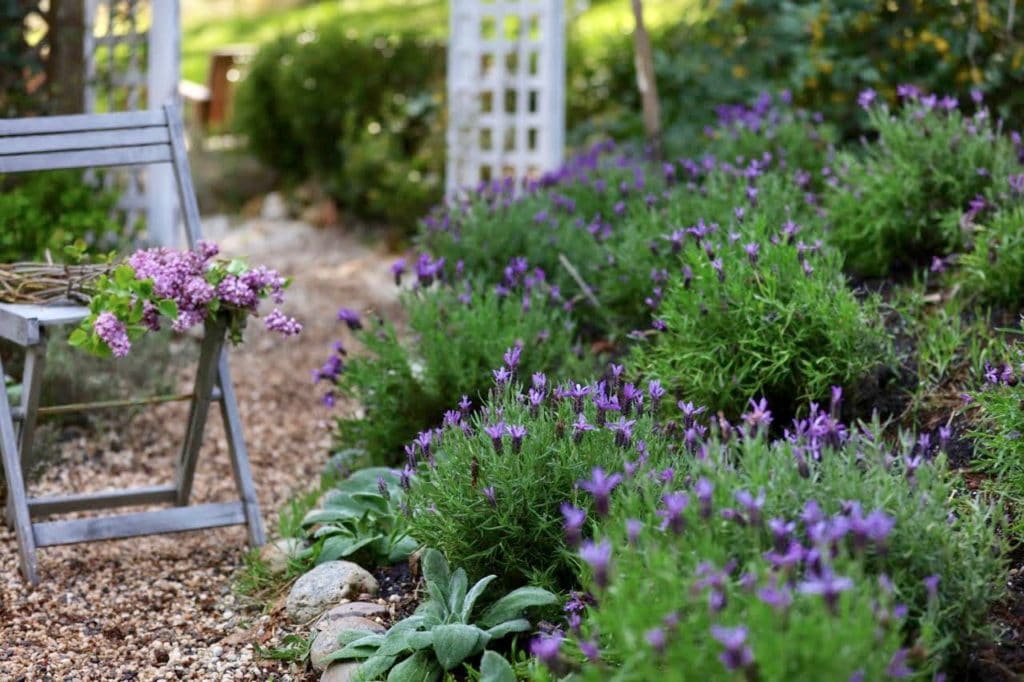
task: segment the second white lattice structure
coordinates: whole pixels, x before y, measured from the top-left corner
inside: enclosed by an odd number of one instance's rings
[[[562,161],[565,130],[565,24],[562,0],[453,0],[451,4],[448,68],[447,195],[451,197],[484,181],[513,177],[519,180],[556,168]]]

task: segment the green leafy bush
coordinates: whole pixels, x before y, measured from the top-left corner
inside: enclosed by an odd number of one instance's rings
[[[776,406],[792,406],[826,396],[831,385],[851,387],[868,378],[871,372],[889,361],[888,344],[874,299],[859,301],[846,286],[838,255],[819,243],[805,244],[798,224],[755,212],[726,229],[704,224],[686,236],[679,255],[688,275],[669,282],[656,312],[655,329],[647,342],[634,348],[637,369],[692,400],[735,417],[752,397],[765,396]]]
[[[310,547],[300,558],[314,558],[316,564],[343,558],[362,559],[370,565],[391,564],[406,560],[418,544],[404,532],[404,526],[399,515],[399,507],[404,496],[397,473],[392,469],[371,467],[359,470],[336,484],[324,495],[322,508],[310,510],[303,518],[302,525],[311,541]]]
[[[977,469],[993,474],[1002,483],[999,488],[1009,493],[1013,499],[1019,500],[1021,487],[1024,483],[1024,408],[1024,386],[1021,382],[1021,368],[1008,363],[994,365],[986,363],[984,370],[984,386],[979,390],[971,391],[969,395],[977,412],[969,434],[975,445],[973,463]]]
[[[903,437],[894,454],[875,425],[849,432],[828,413],[813,411],[809,419],[795,424],[788,440],[770,441],[766,434],[772,415],[761,404],[746,415],[744,426],[718,430],[689,448],[697,457],[654,448],[634,472],[627,470],[611,498],[609,512],[591,522],[594,539],[583,544],[579,555],[596,601],[573,629],[580,648],[600,649],[600,658],[613,666],[583,664],[584,679],[649,680],[665,669],[693,671],[693,679],[722,679],[726,669],[745,671],[747,680],[846,679],[860,669],[867,679],[881,679],[902,662],[909,668],[927,672],[941,667],[972,641],[985,636],[984,613],[1001,595],[1004,566],[994,524],[999,514],[961,496],[941,457],[928,461],[936,445]],[[716,627],[742,628],[736,644],[727,644]]]
[[[967,224],[986,207],[995,186],[999,191],[1017,165],[1017,156],[1010,140],[1000,134],[999,128],[985,107],[970,117],[955,109],[947,110],[935,96],[920,96],[915,89],[906,89],[903,109],[894,114],[886,105],[868,106],[870,125],[879,137],[861,156],[845,153],[838,162],[838,181],[832,184],[825,200],[832,229],[829,239],[845,253],[847,269],[863,276],[880,276],[928,263],[933,256],[944,256],[963,247]]]
[[[957,263],[963,274],[963,291],[980,302],[1015,307],[1024,302],[1024,206],[1018,201],[1014,201],[977,220],[971,233],[972,247],[960,256]]]
[[[402,342],[391,324],[384,322],[362,330],[356,336],[368,352],[343,363],[337,354],[321,371],[320,377],[336,382],[337,394],[357,400],[363,409],[362,414],[340,418],[337,423],[337,440],[341,447],[357,446],[366,449],[372,461],[393,464],[401,460],[402,447],[421,431],[438,426],[446,410],[453,409],[462,397],[477,405],[491,383],[491,370],[510,347],[518,348],[524,373],[544,370],[572,372],[582,367],[574,351],[574,334],[570,319],[541,280],[534,280],[521,260],[522,271],[516,277],[526,277],[532,284],[512,284],[502,292],[478,280],[474,286],[467,279],[459,285],[440,285],[407,293],[403,299],[409,327],[409,342]]]
[[[342,633],[342,648],[326,657],[328,661],[353,659],[362,660],[357,672],[357,679],[369,681],[382,678],[386,672],[388,680],[440,680],[445,671],[451,671],[481,654],[490,643],[512,634],[531,631],[533,625],[523,616],[528,608],[550,605],[556,601],[555,595],[542,589],[524,586],[507,594],[479,612],[476,603],[496,576],[486,576],[470,587],[467,574],[461,567],[450,573],[449,565],[440,552],[429,548],[424,554],[421,563],[429,597],[420,604],[414,615],[396,623],[383,635],[354,631]]]
[[[349,38],[341,25],[285,36],[261,48],[237,94],[234,122],[247,139],[254,154],[290,181],[315,180],[344,207],[366,218],[386,220],[409,229],[440,198],[443,187],[443,128],[441,98],[445,59],[443,47],[411,36]]]
[[[64,247],[83,239],[91,252],[98,253],[126,246],[134,234],[134,229],[127,229],[112,220],[111,213],[117,200],[117,194],[87,182],[80,171],[50,171],[37,173],[0,176],[0,263],[40,260],[48,253],[54,260],[61,261],[64,256]]]

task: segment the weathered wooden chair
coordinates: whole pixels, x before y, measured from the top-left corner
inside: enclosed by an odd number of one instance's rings
[[[0,303],[0,337],[25,348],[26,356],[20,405],[12,410],[6,391],[0,384],[0,450],[7,487],[6,519],[17,535],[22,571],[28,581],[37,585],[36,548],[57,545],[246,524],[250,545],[262,545],[264,536],[224,343],[225,329],[215,322],[206,324],[193,390],[184,396],[171,396],[162,399],[188,399],[191,404],[182,450],[177,461],[174,484],[54,497],[27,497],[23,472],[31,460],[33,433],[38,416],[49,413],[128,406],[139,401],[110,401],[85,405],[40,407],[39,402],[47,339],[50,328],[80,322],[88,313],[87,308],[76,306],[42,306]],[[178,110],[170,105],[162,110],[109,114],[0,119],[0,173],[75,168],[90,168],[171,163],[174,169],[188,243],[192,248],[200,238],[200,220],[185,149],[183,128]],[[195,466],[211,402],[220,405],[239,501],[189,505]],[[41,521],[35,519],[61,513],[158,504],[174,504],[173,508],[71,520]]]

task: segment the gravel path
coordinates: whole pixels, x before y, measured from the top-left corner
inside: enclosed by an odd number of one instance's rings
[[[275,620],[237,601],[231,589],[245,550],[245,529],[236,528],[42,549],[39,553],[40,587],[31,590],[19,577],[13,533],[0,528],[0,680],[305,680],[307,674],[280,662],[257,659],[254,643],[273,644],[278,636]],[[255,221],[228,232],[223,221],[211,221],[206,234],[220,242],[228,253],[248,256],[255,263],[266,263],[294,277],[287,309],[307,326],[300,338],[281,341],[252,324],[245,344],[234,351],[232,364],[259,501],[268,531],[274,532],[279,506],[315,482],[326,460],[331,413],[317,405],[309,381],[311,369],[320,365],[333,340],[345,337],[333,314],[340,305],[394,312],[397,298],[388,273],[391,257],[356,237],[294,223]],[[185,404],[167,404],[134,418],[126,429],[66,444],[64,461],[50,469],[31,491],[35,494],[104,489],[167,482],[188,411]],[[194,501],[231,500],[234,489],[220,419],[212,413],[194,487]],[[182,376],[180,385],[188,391],[190,377]]]

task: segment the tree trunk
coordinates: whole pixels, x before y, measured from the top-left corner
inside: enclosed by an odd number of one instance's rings
[[[660,104],[658,94],[650,39],[643,20],[642,0],[632,0],[632,7],[635,19],[634,43],[635,47],[635,63],[638,87],[642,102],[644,126],[648,145],[653,158],[659,161],[663,158]]]
[[[50,49],[47,65],[47,81],[50,94],[53,114],[69,114],[82,113],[84,108],[85,65],[84,52],[84,33],[85,29],[84,0],[50,0],[50,9],[47,16],[49,27],[48,42]]]

